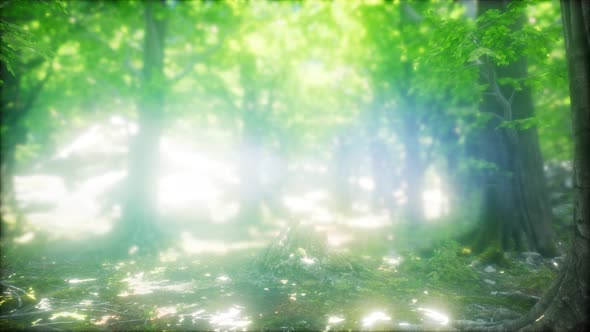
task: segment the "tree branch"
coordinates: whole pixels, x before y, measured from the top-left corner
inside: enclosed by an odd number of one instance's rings
[[[80,19],[76,19],[73,24],[77,31],[78,32],[86,36],[100,44],[104,49],[108,50],[111,54],[116,55],[118,54],[117,50],[111,47],[108,42],[101,38],[101,36],[97,33],[88,29],[84,23],[83,25]],[[131,74],[135,76],[139,76],[140,72],[131,66],[130,58],[127,51],[126,58],[124,61],[124,66]]]
[[[404,11],[413,22],[414,20],[414,23],[421,23],[422,19],[423,21],[423,16],[419,13],[408,3],[404,3],[403,6]]]
[[[214,47],[210,48],[203,53],[193,56],[189,62],[182,70],[169,80],[169,82],[174,84],[182,79],[192,72],[193,68],[197,63],[202,62],[209,58],[212,54],[221,48],[222,44],[220,43]]]
[[[491,94],[496,98],[496,100],[502,109],[504,114],[504,120],[508,121],[512,121],[512,108],[511,101],[514,94],[508,99],[504,96],[497,82],[497,75],[488,58],[484,64],[487,72],[482,71],[482,75],[488,83],[491,90]]]
[[[197,63],[202,62],[209,58],[213,54],[217,51],[223,46],[226,39],[235,29],[224,34],[219,43],[213,47],[211,47],[206,51],[200,54],[193,56],[187,65],[177,74],[168,81],[173,84],[179,81],[185,77],[192,72],[193,68]]]
[[[49,66],[49,67],[46,74],[44,78],[33,87],[29,93],[26,102],[23,107],[23,111],[26,113],[32,106],[37,99],[43,88],[53,73],[53,67],[50,61]]]

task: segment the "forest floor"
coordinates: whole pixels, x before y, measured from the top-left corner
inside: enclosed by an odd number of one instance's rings
[[[413,324],[421,324],[431,330],[449,330],[449,320],[465,319],[477,321],[493,321],[516,317],[529,309],[549,286],[564,261],[564,257],[544,258],[535,253],[506,253],[503,260],[485,262],[454,241],[442,241],[430,247],[404,249],[389,245],[392,239],[381,231],[375,230],[373,236],[383,236],[382,242],[364,239],[363,246],[352,247],[347,251],[328,251],[321,257],[314,257],[311,250],[297,247],[288,248],[287,255],[279,257],[274,267],[260,263],[263,247],[232,244],[235,250],[185,255],[172,249],[157,257],[138,257],[121,260],[113,260],[98,256],[76,255],[52,255],[48,252],[24,251],[13,245],[2,244],[2,295],[0,299],[0,329],[41,331],[84,330],[274,330],[286,331],[303,330],[390,330]],[[436,229],[430,229],[429,234],[437,233]]]

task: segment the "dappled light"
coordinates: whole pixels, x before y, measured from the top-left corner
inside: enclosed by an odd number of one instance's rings
[[[567,272],[588,267],[568,247],[579,250],[585,222],[572,233],[572,217],[584,210],[580,182],[586,173],[572,156],[584,148],[574,145],[570,109],[575,102],[567,81],[567,60],[559,4],[554,1],[195,1],[0,1],[1,197],[0,331],[457,331],[496,327],[505,330],[504,320],[524,321],[555,279],[567,290],[580,288],[579,276],[558,277]],[[577,317],[579,302],[566,302],[558,311],[564,317]],[[558,320],[548,311],[534,315],[537,324],[552,324]],[[573,324],[538,326],[538,330],[572,330]]]
[[[246,327],[252,322],[246,317],[241,314],[243,307],[239,306],[234,306],[224,312],[216,313],[211,315],[209,321],[214,328],[226,329],[231,331],[235,330],[239,330],[246,331]]]
[[[265,241],[231,241],[217,240],[199,239],[195,238],[190,234],[185,232],[181,234],[181,244],[182,248],[186,254],[226,254],[234,251],[265,247],[266,243]]]
[[[443,326],[447,325],[449,322],[449,317],[446,315],[438,311],[432,309],[424,308],[418,308],[418,312],[419,311],[424,314],[425,319],[430,320],[431,320],[435,323]]]
[[[369,328],[369,329],[375,325],[379,322],[384,321],[390,321],[391,317],[380,311],[376,311],[369,314],[362,319],[362,326],[365,328]]]

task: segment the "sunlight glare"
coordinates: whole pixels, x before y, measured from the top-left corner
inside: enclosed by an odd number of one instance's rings
[[[353,236],[349,234],[334,232],[335,231],[330,231],[326,233],[328,245],[334,247],[338,247],[353,240]]]
[[[378,311],[370,314],[366,316],[362,319],[362,323],[363,327],[370,327],[374,325],[376,323],[382,321],[390,321],[391,317],[387,316],[384,312]]]
[[[396,257],[383,257],[383,261],[388,264],[392,266],[396,266],[400,265],[402,261],[402,257],[398,257],[400,256]]]
[[[329,82],[330,74],[325,68],[325,67],[321,60],[311,59],[300,65],[299,70],[300,79],[308,84],[316,86],[319,85],[323,85]]]
[[[84,319],[88,316],[87,315],[79,314],[75,312],[60,312],[58,313],[52,314],[49,320],[54,320],[58,318],[71,318],[77,320],[86,320]]]
[[[442,182],[439,176],[435,174],[430,176],[431,186],[422,192],[422,196],[425,218],[428,220],[436,219],[448,214],[449,212],[449,200],[447,196],[443,191],[441,187]]]
[[[329,196],[326,192],[322,190],[314,190],[306,193],[302,195],[294,196],[283,196],[283,202],[288,208],[294,212],[303,213],[320,213],[320,216],[324,215],[326,218],[326,213],[322,207],[322,202]]]
[[[357,228],[372,229],[388,226],[391,224],[388,214],[382,214],[380,215],[368,215],[349,219],[344,222],[351,227]]]
[[[244,328],[252,322],[246,317],[242,317],[240,314],[243,307],[237,306],[232,306],[228,311],[212,314],[209,320],[209,323],[216,327],[227,328],[233,330],[239,328]]]
[[[73,278],[75,279],[70,279],[66,280],[68,283],[73,284],[83,283],[86,282],[98,280],[94,278],[89,278],[83,279]]]
[[[284,204],[291,210],[295,212],[303,213],[312,211],[316,205],[316,203],[312,201],[310,201],[303,197],[285,196],[283,199]]]
[[[104,140],[104,135],[101,131],[101,125],[94,125],[79,136],[71,143],[61,150],[58,153],[55,157],[57,159],[67,159],[72,153],[76,152],[80,152],[94,146]]]
[[[207,176],[186,172],[184,173],[177,173],[169,174],[161,178],[160,182],[159,197],[159,201],[162,209],[178,209],[194,207],[195,203],[204,202],[213,202],[218,199],[221,193],[213,184]]]
[[[360,177],[358,180],[358,185],[364,190],[369,191],[373,191],[375,186],[373,178],[369,177]]]
[[[40,310],[42,311],[51,310],[52,308],[52,304],[50,299],[46,298],[42,298],[35,306],[35,308]]]
[[[265,246],[266,242],[261,240],[241,241],[226,242],[219,240],[208,240],[197,239],[188,232],[182,232],[180,239],[180,244],[183,251],[188,254],[195,254],[193,255],[209,253],[222,254],[220,255],[226,254],[231,251],[235,251],[256,248],[261,248]]]
[[[84,234],[94,234],[98,235],[107,233],[112,227],[108,217],[101,215],[101,208],[100,199],[123,179],[125,175],[125,171],[111,171],[91,177],[77,185],[70,191],[65,188],[64,181],[61,177],[38,175],[15,177],[15,190],[17,194],[17,200],[21,206],[47,206],[44,210],[31,212],[24,214],[29,223],[46,231],[56,237],[59,236],[78,237]]]
[[[328,320],[328,323],[331,324],[337,324],[343,322],[345,319],[343,317],[339,316],[330,316]]]
[[[407,197],[403,190],[401,189],[397,189],[399,190],[394,191],[393,195],[394,197],[394,199],[398,205],[403,205],[407,203]]]
[[[449,317],[446,315],[435,310],[426,308],[418,308],[419,311],[424,312],[424,315],[434,321],[434,322],[444,326],[445,325],[447,325],[449,321]]]
[[[301,258],[301,262],[305,264],[306,265],[313,265],[316,261],[316,259],[315,258],[311,258],[307,256],[305,256]]]
[[[222,275],[218,277],[215,279],[223,282],[230,281],[231,279],[226,275]]]
[[[22,235],[15,238],[14,239],[13,241],[16,243],[22,244],[27,243],[31,241],[35,238],[35,233],[33,232],[27,232]]]
[[[162,318],[166,316],[175,315],[177,312],[177,308],[174,306],[168,306],[166,307],[159,307],[155,309],[155,318],[158,319]]]
[[[333,221],[334,217],[331,212],[326,209],[320,206],[315,209],[314,209],[311,214],[310,219],[315,223],[328,223],[332,221]]]
[[[128,291],[123,291],[116,296],[121,297],[126,297],[134,295],[142,295],[151,294],[155,291],[163,291],[183,293],[188,291],[194,287],[193,282],[178,283],[174,283],[167,280],[144,280],[145,272],[139,272],[131,275],[121,280],[128,283]]]
[[[14,188],[16,199],[20,207],[23,208],[31,205],[44,204],[56,204],[56,202],[64,198],[67,194],[64,180],[62,177],[42,174],[35,174],[37,175],[19,176],[14,176]]]
[[[231,220],[238,215],[240,208],[240,204],[237,202],[227,202],[213,201],[209,207],[210,209],[210,214],[211,220],[215,223],[223,223]]]

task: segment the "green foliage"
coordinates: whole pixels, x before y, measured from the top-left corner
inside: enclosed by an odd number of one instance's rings
[[[525,130],[538,126],[539,120],[538,122],[538,118],[534,117],[530,117],[530,118],[521,119],[517,119],[509,121],[503,121],[495,128],[498,129],[505,128],[519,130]]]
[[[556,2],[513,1],[505,12],[491,10],[475,20],[464,17],[462,2],[390,1],[291,2],[287,1],[168,1],[154,15],[168,21],[164,48],[164,68],[148,85],[143,75],[145,27],[142,2],[76,1],[1,1],[1,59],[16,82],[2,97],[18,106],[34,101],[28,109],[6,114],[19,120],[0,128],[3,145],[7,136],[27,138],[15,150],[20,172],[43,156],[54,154],[55,144],[114,114],[137,119],[139,99],[156,91],[165,93],[162,126],[165,132],[175,131],[177,121],[191,140],[217,147],[218,143],[238,145],[251,138],[260,148],[281,150],[287,160],[305,151],[329,157],[334,133],[363,132],[354,139],[381,138],[398,159],[405,116],[415,117],[420,138],[431,140],[419,154],[427,167],[439,167],[452,151],[457,153],[456,171],[468,174],[492,172],[502,173],[496,164],[462,155],[463,148],[474,143],[473,136],[495,117],[476,111],[487,87],[480,78],[481,66],[506,67],[527,56],[528,76],[498,78],[500,87],[518,92],[531,87],[537,108],[535,117],[500,122],[496,129],[538,130],[546,159],[570,160],[572,150],[565,62]],[[145,258],[115,262],[100,256],[95,261],[75,250],[63,250],[75,255],[54,264],[38,255],[47,253],[44,241],[35,240],[38,247],[10,243],[11,251],[2,250],[2,267],[12,284],[72,307],[88,297],[109,305],[86,314],[98,317],[121,309],[121,322],[105,327],[71,319],[79,316],[64,314],[56,316],[59,329],[165,330],[194,313],[193,303],[210,305],[209,311],[218,310],[233,293],[263,304],[260,330],[288,326],[300,329],[323,329],[328,309],[338,308],[355,315],[344,329],[356,329],[368,301],[396,305],[395,315],[413,317],[418,314],[407,306],[415,298],[429,302],[424,290],[462,306],[469,299],[488,303],[510,305],[506,300],[490,299],[488,290],[476,285],[481,278],[469,264],[473,256],[453,241],[440,242],[464,231],[463,219],[452,215],[445,224],[424,224],[395,234],[395,244],[410,251],[399,266],[385,266],[380,256],[392,244],[372,242],[348,254],[330,253],[322,237],[308,230],[297,230],[284,245],[273,245],[257,264],[251,264],[251,256],[187,258],[183,261],[167,262]],[[130,297],[119,296],[129,285],[126,279],[140,274],[146,283],[157,276],[190,284],[190,291],[165,298],[178,306],[178,320],[159,317],[155,302],[164,301],[160,294]],[[553,272],[543,267],[531,275],[529,267],[517,265],[511,276],[519,288],[543,289],[553,277]],[[483,262],[509,267],[503,252],[491,247],[477,258]],[[64,281],[75,276],[99,279],[92,287],[73,286]],[[235,272],[234,283],[220,284],[211,273]],[[0,300],[3,313],[18,308],[17,296]],[[1,321],[1,328],[31,329],[31,323]],[[460,197],[462,206],[453,209],[475,210],[465,202],[474,197]],[[39,304],[29,297],[24,307]],[[302,323],[310,315],[316,315],[314,322]],[[388,171],[395,174],[400,167],[396,163]],[[31,98],[38,86],[41,90],[35,99]],[[292,301],[292,293],[305,294]]]
[[[15,160],[18,164],[23,165],[29,165],[33,162],[37,160],[40,154],[42,148],[40,144],[29,144],[25,145],[21,145],[17,146],[17,149],[15,153]]]
[[[491,247],[485,249],[478,257],[478,258],[482,264],[497,264],[498,266],[502,266],[506,267],[510,266],[510,262],[507,259],[504,252],[500,249],[496,247],[491,246]]]
[[[495,164],[491,162],[482,159],[474,158],[467,158],[460,166],[462,171],[466,172],[470,171],[483,172],[497,172],[501,171],[499,167]]]
[[[542,265],[533,269],[530,266],[523,262],[517,262],[513,264],[512,263],[509,272],[514,278],[513,282],[516,288],[524,289],[526,293],[532,294],[536,294],[539,296],[543,294],[553,282],[557,276],[557,271],[546,265]]]
[[[499,56],[491,50],[487,48],[483,47],[480,47],[475,49],[469,54],[467,62],[478,62],[481,56],[489,56],[493,58],[498,58]]]
[[[428,258],[421,258],[417,256],[412,256],[404,261],[400,267],[401,270],[411,273],[415,273],[425,279],[434,282],[458,282],[472,281],[476,279],[476,275],[474,271],[468,264],[462,256],[462,249],[459,244],[453,241],[447,241],[432,251],[432,256]]]
[[[16,75],[13,67],[15,62],[19,62],[21,58],[21,52],[24,50],[31,51],[35,54],[39,55],[46,59],[50,58],[52,51],[44,45],[37,42],[34,35],[26,29],[18,25],[2,20],[0,24],[0,40],[2,46],[0,50],[0,61],[4,62],[11,74]],[[0,85],[4,82],[0,81]]]

